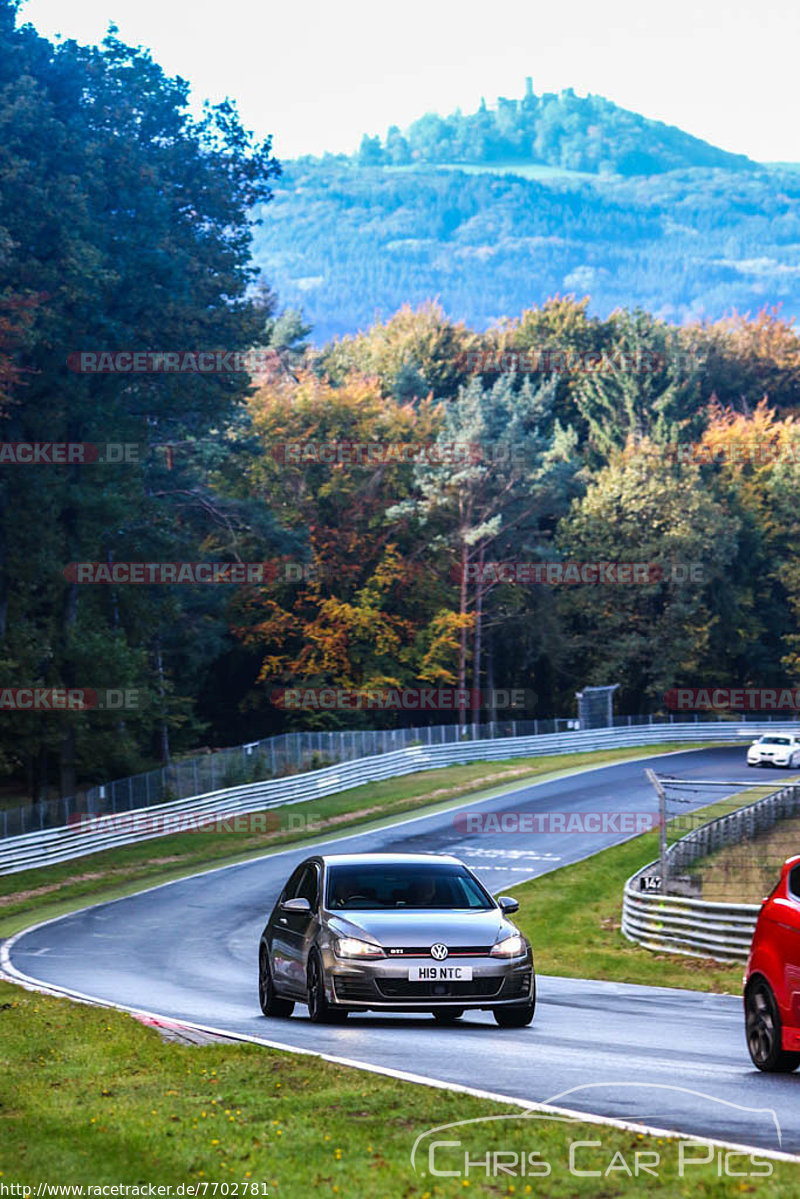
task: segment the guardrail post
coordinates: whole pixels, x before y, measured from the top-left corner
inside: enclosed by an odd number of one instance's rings
[[[667,894],[668,881],[667,828],[666,805],[666,794],[658,779],[654,770],[646,769],[646,774],[657,793],[659,802],[659,844],[661,891],[663,895]]]

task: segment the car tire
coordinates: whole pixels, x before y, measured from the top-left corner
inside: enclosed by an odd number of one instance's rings
[[[348,1010],[329,1003],[325,995],[323,969],[321,959],[317,951],[312,951],[309,957],[307,973],[307,1000],[310,1020],[314,1023],[342,1023],[348,1015]]]
[[[262,1012],[265,1016],[283,1018],[291,1016],[295,1006],[293,1001],[279,998],[275,993],[271,975],[267,946],[262,943],[259,948],[259,1000]]]
[[[531,1023],[535,1012],[536,996],[536,988],[534,980],[531,996],[529,1001],[523,1004],[507,1005],[493,1008],[493,1015],[498,1026],[505,1028],[516,1028],[523,1027]]]
[[[746,1038],[751,1059],[756,1067],[764,1072],[787,1073],[794,1071],[800,1064],[800,1053],[788,1052],[782,1049],[782,1029],[780,1016],[774,994],[766,981],[762,977],[748,984],[745,995]]]
[[[462,1017],[464,1013],[464,1009],[449,1009],[444,1008],[433,1010],[432,1014],[437,1023],[444,1024],[449,1024],[453,1023]]]

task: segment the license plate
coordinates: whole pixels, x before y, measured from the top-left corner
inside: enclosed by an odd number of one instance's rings
[[[447,981],[472,981],[472,967],[466,966],[455,966],[435,964],[409,967],[408,976],[409,981],[430,981],[434,982]]]

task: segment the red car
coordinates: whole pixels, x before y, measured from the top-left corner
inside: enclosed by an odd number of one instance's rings
[[[800,854],[787,860],[783,865],[779,882],[762,904],[746,968],[744,998],[747,1044],[753,1063],[761,1070],[769,1072],[791,1072],[800,1065]]]

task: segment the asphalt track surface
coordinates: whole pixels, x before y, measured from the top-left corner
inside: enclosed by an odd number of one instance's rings
[[[531,1027],[499,1030],[489,1012],[468,1012],[456,1026],[437,1026],[429,1015],[352,1014],[343,1026],[312,1025],[302,1004],[288,1020],[264,1018],[257,1003],[257,943],[267,916],[290,871],[311,849],[289,850],[166,885],[69,915],[23,934],[10,948],[10,965],[29,979],[176,1020],[186,1020],[223,1030],[508,1096],[756,1147],[800,1154],[800,1075],[768,1076],[753,1069],[745,1046],[741,998],[662,988],[538,976],[537,1013]],[[579,859],[627,838],[627,833],[466,832],[464,819],[449,811],[326,842],[332,851],[452,852],[467,862],[495,895],[514,884]],[[767,781],[767,773],[748,771],[741,747],[686,752],[598,768],[574,776],[522,787],[460,810],[482,813],[654,812],[655,798],[643,772],[646,765],[689,778]],[[726,793],[719,788],[696,797],[701,804]]]

